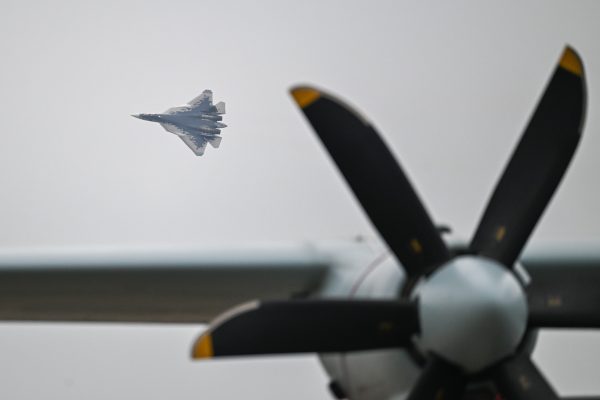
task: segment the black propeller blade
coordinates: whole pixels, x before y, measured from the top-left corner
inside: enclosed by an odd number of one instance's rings
[[[467,379],[459,368],[432,354],[425,367],[407,398],[407,400],[460,400],[466,387]]]
[[[383,141],[371,125],[353,110],[334,97],[310,87],[296,87],[290,92],[310,122],[372,222],[401,263],[410,277],[417,277],[449,259],[449,254],[445,245],[430,218],[401,168]]]
[[[514,263],[558,185],[570,162],[580,138],[584,119],[585,99],[585,87],[583,66],[579,57],[572,48],[567,47],[525,131],[490,200],[481,220],[470,247],[473,252],[496,260],[510,268]]]
[[[193,358],[204,358],[226,356],[311,352],[341,352],[407,346],[410,342],[411,336],[419,331],[417,311],[415,304],[406,302],[369,300],[294,300],[286,301],[250,302],[227,312],[217,319],[197,341],[193,350]]]
[[[547,266],[543,268],[526,265],[531,278],[531,283],[526,289],[529,307],[529,320],[528,325],[533,328],[600,328],[600,269],[593,266],[578,265],[580,266],[564,265],[559,262],[554,266]]]
[[[527,355],[522,354],[511,359],[505,361],[496,367],[492,373],[493,379],[497,387],[503,398],[513,400],[559,400],[559,397]]]

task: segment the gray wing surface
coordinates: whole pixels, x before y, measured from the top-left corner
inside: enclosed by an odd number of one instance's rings
[[[173,124],[165,123],[161,123],[161,126],[166,130],[171,133],[173,133],[179,136],[189,134],[186,131]]]
[[[198,96],[193,99],[185,105],[171,108],[163,113],[171,115],[192,113],[205,112],[209,112],[213,111],[213,94],[211,90],[205,90]],[[221,113],[219,111],[221,108],[224,114],[225,108],[225,104],[221,102],[218,104],[217,113]]]
[[[200,156],[204,154],[208,141],[203,137],[199,135],[197,136],[187,134],[180,137],[185,144],[198,156]]]
[[[90,321],[135,322],[203,323],[234,305],[254,298],[287,298],[312,292],[320,286],[329,268],[328,259],[308,246],[292,246],[278,249],[252,249],[170,252],[126,252],[95,251],[28,253],[0,253],[0,320],[27,321]]]
[[[568,271],[583,268],[593,270],[597,270],[600,278],[600,246],[573,245],[571,246],[551,245],[539,245],[529,247],[525,250],[523,255],[520,260],[527,271],[531,274],[543,273],[543,271],[560,269],[566,271],[565,275],[569,273]]]
[[[0,321],[86,321],[109,322],[198,323],[206,322],[230,307],[252,299],[277,299],[306,296],[315,293],[332,293],[336,296],[345,295],[347,287],[379,253],[364,245],[346,245],[332,248],[302,245],[166,251],[85,250],[57,251],[0,251]],[[544,313],[555,312],[546,305],[554,306],[559,295],[561,308],[578,311],[582,305],[600,304],[600,252],[597,247],[579,248],[554,246],[525,252],[522,263],[532,279],[528,292],[530,306]]]
[[[191,109],[191,107],[187,105],[183,105],[185,106],[179,106],[167,109],[164,113],[164,114],[173,115],[185,114],[190,113]]]
[[[213,104],[213,94],[211,90],[205,90],[200,95],[193,99],[188,103],[190,107],[199,111],[209,111]]]

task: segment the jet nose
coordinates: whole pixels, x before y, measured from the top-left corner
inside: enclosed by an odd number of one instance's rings
[[[143,114],[132,114],[132,116],[137,118],[140,119],[153,122],[162,122],[164,121],[161,115],[159,114],[145,114],[141,113]]]

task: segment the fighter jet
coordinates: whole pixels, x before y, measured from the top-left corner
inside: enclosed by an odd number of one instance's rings
[[[220,129],[225,128],[227,125],[221,122],[222,118],[221,114],[225,114],[225,102],[220,102],[213,106],[213,94],[211,90],[205,90],[198,96],[185,105],[171,108],[160,114],[137,114],[132,116],[141,119],[160,123],[164,129],[180,137],[185,144],[198,156],[203,155],[208,142],[215,148],[218,148],[221,142]]]

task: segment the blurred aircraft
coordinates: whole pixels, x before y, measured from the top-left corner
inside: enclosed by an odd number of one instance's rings
[[[168,109],[163,114],[141,114],[131,115],[137,118],[149,121],[160,123],[164,129],[180,137],[185,144],[198,156],[203,155],[207,144],[210,143],[214,148],[218,148],[221,142],[220,129],[225,128],[227,125],[221,122],[223,113],[225,115],[225,102],[220,102],[213,106],[213,95],[211,90],[205,90],[202,94],[195,98],[185,105]]]
[[[540,328],[600,328],[600,254],[596,249],[554,248],[550,251],[522,253],[528,239],[554,193],[573,156],[582,132],[586,105],[585,77],[582,62],[573,49],[566,48],[491,198],[470,244],[449,242],[434,225],[405,174],[373,127],[360,115],[335,97],[308,86],[293,88],[292,94],[390,250],[375,250],[363,242],[329,245],[317,244],[290,247],[163,254],[148,252],[133,254],[0,254],[0,320],[162,322],[212,322],[193,345],[192,356],[197,359],[290,353],[318,353],[331,380],[330,389],[337,398],[357,400],[457,400],[461,399],[560,400],[555,390],[530,359]],[[220,311],[242,303],[226,312]]]

